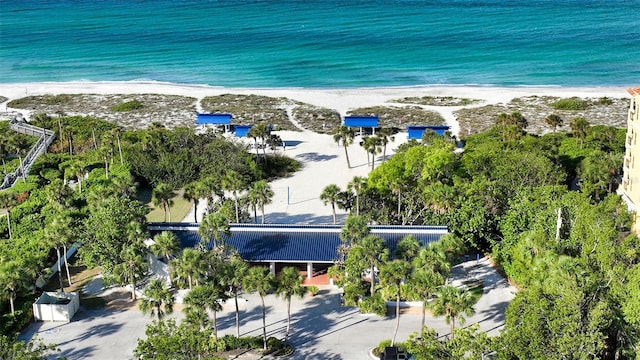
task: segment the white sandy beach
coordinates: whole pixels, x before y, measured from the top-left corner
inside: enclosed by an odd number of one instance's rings
[[[505,103],[514,98],[535,95],[539,96],[580,97],[606,97],[620,98],[629,96],[623,87],[598,87],[580,88],[558,87],[496,87],[450,86],[344,89],[303,89],[299,88],[267,89],[229,88],[149,82],[71,82],[53,83],[32,83],[0,84],[0,96],[15,99],[30,95],[59,94],[163,94],[195,97],[199,100],[206,96],[212,96],[230,93],[263,95],[273,97],[285,97],[318,106],[334,109],[344,116],[350,109],[387,104],[392,99],[413,96],[446,96],[484,100],[479,104],[470,106]],[[354,176],[366,176],[370,170],[365,151],[360,147],[358,137],[348,149],[352,167],[348,169],[343,147],[335,143],[331,136],[308,132],[281,131],[277,133],[287,142],[285,154],[302,162],[302,170],[290,177],[277,180],[271,183],[275,195],[272,203],[265,208],[267,223],[291,223],[328,224],[332,223],[331,207],[322,203],[318,196],[326,185],[336,184],[343,190]],[[459,128],[453,112],[461,107],[424,106],[442,114],[454,134],[458,134]],[[407,139],[406,133],[399,133],[387,149],[387,156],[391,155],[396,147]],[[339,210],[339,224],[347,215]],[[192,221],[194,214],[188,214],[184,221]],[[376,162],[378,166],[382,156],[378,155]],[[11,111],[4,103],[2,110]]]

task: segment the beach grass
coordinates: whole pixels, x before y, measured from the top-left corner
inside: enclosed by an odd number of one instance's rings
[[[423,109],[421,106],[409,105],[407,106],[384,106],[362,107],[354,109],[349,111],[349,115],[373,116],[377,116],[379,120],[379,126],[391,128],[402,128],[408,125],[443,125],[446,121],[440,114],[434,111]]]
[[[422,105],[431,106],[463,106],[475,104],[482,101],[478,99],[465,98],[461,98],[449,96],[425,96],[421,97],[407,97],[391,100],[387,102],[410,104]]]
[[[125,128],[145,128],[153,122],[159,122],[170,128],[181,126],[194,126],[197,98],[173,95],[149,94],[116,94],[108,95],[86,94],[59,94],[57,95],[37,95],[24,97],[10,101],[7,106],[12,108],[28,110],[35,114],[42,113],[52,116],[58,114],[91,116],[109,121]]]
[[[526,129],[529,133],[541,134],[550,130],[543,120],[550,114],[559,115],[563,120],[563,125],[558,128],[559,131],[570,131],[569,125],[572,119],[583,116],[591,125],[607,125],[621,128],[626,127],[626,123],[629,100],[622,98],[563,98],[552,96],[540,96],[532,95],[516,98],[505,104],[496,104],[460,109],[454,112],[460,124],[460,136],[463,137],[485,131],[491,128],[500,113],[506,113],[519,112],[527,119],[528,125]]]
[[[342,125],[341,115],[335,110],[298,102],[296,107],[292,110],[292,114],[295,119],[303,128],[319,133],[324,133],[329,134],[333,133],[335,129]]]
[[[225,94],[215,96],[208,96],[203,98],[200,102],[202,108],[205,112],[212,113],[229,113],[233,115],[233,124],[253,125],[259,122],[263,122],[274,127],[274,130],[298,130],[295,126],[289,119],[287,113],[287,108],[292,107],[295,103],[292,99],[255,95]]]

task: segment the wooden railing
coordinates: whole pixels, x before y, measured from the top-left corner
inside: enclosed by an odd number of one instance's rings
[[[0,186],[0,190],[10,188],[22,177],[26,177],[29,173],[30,169],[39,155],[45,153],[47,149],[55,139],[55,132],[49,130],[34,126],[22,121],[18,121],[14,119],[10,123],[10,129],[16,132],[32,136],[37,136],[38,140],[26,155],[21,159],[21,163],[17,170],[12,173],[6,174],[5,178]]]

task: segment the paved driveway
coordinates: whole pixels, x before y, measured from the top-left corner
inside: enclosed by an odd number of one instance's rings
[[[340,306],[340,296],[337,289],[327,287],[314,297],[307,296],[302,300],[294,298],[292,302],[292,323],[291,342],[297,349],[292,359],[355,360],[366,359],[367,351],[384,339],[390,339],[393,335],[395,320],[393,315],[382,318],[374,315],[361,315],[356,308]],[[25,340],[36,334],[47,343],[55,343],[62,350],[61,355],[71,359],[131,359],[138,338],[144,337],[146,323],[151,323],[151,318],[140,313],[137,309],[121,309],[81,310],[70,323],[32,323],[21,336]],[[478,322],[483,330],[496,334],[504,323],[504,312],[515,291],[484,259],[479,262],[471,261],[455,266],[454,273],[457,280],[464,277],[484,279],[484,293],[475,307],[476,314],[468,318],[464,325],[469,325]],[[241,335],[261,335],[261,313],[259,296],[247,293],[241,305]],[[283,337],[286,326],[286,302],[270,294],[266,299],[268,336]],[[410,334],[420,329],[421,314],[402,314],[400,321],[398,341],[406,340]],[[235,333],[235,316],[231,300],[218,315],[219,335]],[[441,335],[449,334],[449,327],[442,318],[435,318],[427,316],[427,325],[433,328]],[[181,312],[177,310],[173,317],[182,318]]]

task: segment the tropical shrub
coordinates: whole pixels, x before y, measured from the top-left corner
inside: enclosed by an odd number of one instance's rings
[[[554,109],[561,110],[584,110],[589,107],[589,103],[585,100],[575,97],[570,98],[566,98],[560,99],[552,103],[551,105]]]

